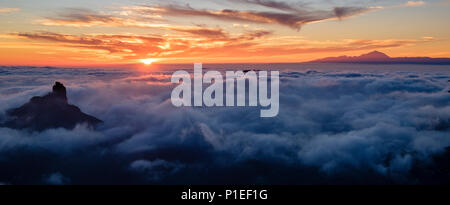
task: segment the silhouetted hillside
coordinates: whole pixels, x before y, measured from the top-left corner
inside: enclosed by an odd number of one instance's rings
[[[372,52],[358,56],[349,56],[329,57],[315,60],[310,62],[331,63],[375,63],[398,64],[403,64],[401,63],[408,64],[450,64],[450,58],[441,58],[419,57],[398,57],[392,58],[385,54],[381,52],[377,51],[372,51]]]

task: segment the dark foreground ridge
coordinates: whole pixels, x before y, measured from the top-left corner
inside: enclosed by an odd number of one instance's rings
[[[92,127],[93,127],[102,122],[102,121],[92,116],[83,113],[77,106],[69,104],[66,94],[66,88],[59,82],[54,82],[53,91],[44,96],[35,96],[27,103],[17,108],[6,111],[9,118],[2,126],[18,129],[29,129],[39,131],[51,128],[58,128],[60,127],[68,129],[73,129],[78,124],[84,123]]]

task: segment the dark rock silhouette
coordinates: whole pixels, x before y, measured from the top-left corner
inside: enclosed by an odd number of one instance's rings
[[[66,89],[63,84],[62,84],[59,82],[55,82],[55,84],[52,89],[52,93],[49,93],[55,95],[56,98],[60,99],[65,100],[66,104],[67,102]]]
[[[76,106],[69,104],[66,94],[66,88],[59,82],[55,82],[52,92],[51,92],[44,96],[35,96],[27,103],[18,108],[12,109],[7,111],[8,119],[2,126],[18,129],[28,129],[40,131],[50,128],[58,128],[60,127],[68,129],[73,129],[78,124],[84,123],[90,126],[94,127],[103,121],[84,113]]]

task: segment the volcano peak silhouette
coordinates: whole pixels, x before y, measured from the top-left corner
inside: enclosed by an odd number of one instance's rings
[[[372,51],[372,52],[365,54],[360,55],[359,58],[361,60],[381,60],[390,59],[390,57],[384,53],[377,51]]]
[[[314,60],[309,62],[318,63],[374,63],[395,64],[429,64],[450,65],[450,58],[442,58],[420,57],[391,57],[381,52],[377,51],[373,51],[368,53],[357,56],[346,56],[330,57]]]

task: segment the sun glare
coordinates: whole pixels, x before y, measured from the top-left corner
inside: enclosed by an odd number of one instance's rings
[[[149,58],[147,59],[140,59],[140,62],[144,63],[145,65],[149,65],[158,60],[156,59]]]

